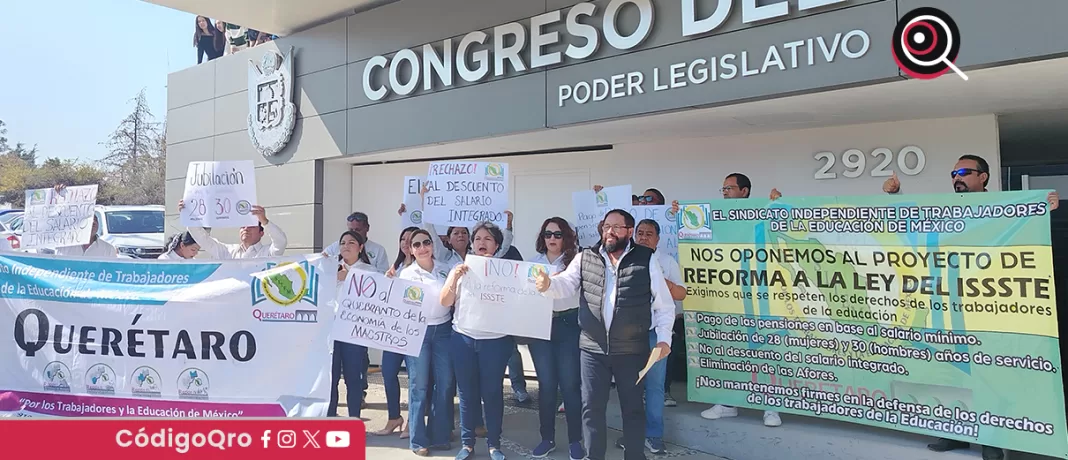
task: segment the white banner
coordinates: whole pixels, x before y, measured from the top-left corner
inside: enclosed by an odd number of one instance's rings
[[[405,211],[401,216],[401,229],[413,226],[424,229],[423,218],[422,204],[420,200],[420,195],[422,184],[426,181],[425,176],[405,176],[404,181],[404,187],[402,197],[402,202],[405,206]]]
[[[461,282],[459,304],[454,319],[461,328],[508,335],[549,340],[551,336],[553,301],[536,290],[535,282],[538,272],[550,273],[548,265],[526,262],[469,255],[464,259],[468,269]]]
[[[334,339],[381,350],[417,357],[420,353],[427,326],[423,308],[424,285],[396,278],[388,278],[382,274],[353,268],[338,292],[338,308],[332,335]]]
[[[207,262],[126,261],[122,259],[71,259],[32,255],[5,255],[0,260],[0,330],[11,337],[0,351],[0,392],[15,392],[28,413],[69,417],[166,417],[171,418],[325,416],[330,394],[331,341],[328,336],[333,321],[336,289],[336,262],[318,256]]]
[[[427,222],[446,227],[453,226],[472,227],[483,221],[490,221],[504,228],[507,223],[506,211],[509,205],[508,185],[509,179],[508,165],[504,163],[476,162],[432,162],[429,167],[427,178],[428,191],[423,202],[423,217]]]
[[[664,252],[668,254],[674,259],[678,260],[678,236],[676,215],[671,213],[671,206],[667,205],[644,205],[640,206],[628,206],[624,208],[633,215],[635,222],[635,240],[638,229],[636,228],[643,219],[650,219],[657,222],[660,227],[660,238],[657,247],[657,252]]]
[[[632,185],[622,185],[621,186],[605,187],[601,191],[585,190],[573,192],[573,206],[576,217],[575,223],[580,247],[593,247],[600,239],[600,231],[598,225],[608,211],[615,209],[626,209],[632,206]]]
[[[220,228],[253,226],[258,225],[258,220],[251,212],[251,206],[257,203],[256,193],[255,170],[252,160],[224,161],[190,162],[187,171],[186,185],[183,196],[185,206],[180,216],[182,225],[186,227],[207,227]]]
[[[26,204],[21,242],[21,247],[25,249],[44,248],[55,248],[88,244],[92,233],[92,221],[97,197],[98,185],[67,187],[57,192],[54,188],[27,190],[25,194]]]

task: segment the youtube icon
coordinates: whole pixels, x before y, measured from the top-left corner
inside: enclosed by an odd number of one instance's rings
[[[332,448],[348,448],[350,445],[350,435],[348,431],[330,431],[326,433],[326,446]]]

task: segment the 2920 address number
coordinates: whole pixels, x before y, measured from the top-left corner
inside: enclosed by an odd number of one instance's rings
[[[918,146],[905,146],[895,155],[893,151],[887,148],[877,148],[869,153],[873,160],[880,161],[868,172],[871,177],[890,177],[894,173],[890,168],[896,157],[897,170],[906,175],[915,176],[924,170],[926,159],[924,152]],[[847,178],[856,178],[861,176],[867,168],[867,157],[864,152],[858,149],[849,149],[841,154],[841,162],[845,169],[841,174]],[[831,172],[838,159],[833,152],[825,151],[814,154],[817,161],[824,161],[823,166],[813,175],[816,180],[836,179],[839,173]]]

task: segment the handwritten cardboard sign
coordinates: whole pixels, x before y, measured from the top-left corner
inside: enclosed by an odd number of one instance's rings
[[[25,199],[26,205],[21,243],[23,248],[53,248],[89,244],[92,232],[92,224],[98,189],[98,185],[68,187],[59,191],[52,188],[27,190]]]
[[[461,328],[516,336],[550,340],[551,334],[553,300],[536,291],[535,282],[538,273],[551,273],[549,267],[543,264],[468,255],[465,260],[468,270],[461,280],[459,304],[453,318]]]
[[[251,207],[257,202],[254,164],[250,159],[242,161],[224,161],[190,162],[187,171],[186,185],[183,196],[185,206],[181,214],[181,222],[185,227],[241,227],[258,225],[258,219],[251,214]]]
[[[338,291],[338,308],[332,332],[334,339],[368,347],[418,357],[421,349],[427,325],[423,309],[424,285],[396,278],[388,278],[379,273],[353,268]]]
[[[430,164],[426,180],[429,191],[422,202],[423,217],[427,222],[446,227],[453,226],[472,227],[484,221],[489,221],[504,227],[508,221],[505,212],[509,205],[508,185],[509,181],[508,163],[479,162],[435,162]]]

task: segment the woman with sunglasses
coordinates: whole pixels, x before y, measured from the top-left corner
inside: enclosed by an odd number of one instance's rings
[[[532,452],[532,458],[543,458],[556,449],[555,433],[557,406],[557,388],[562,393],[567,432],[569,457],[573,460],[582,460],[587,456],[583,446],[579,342],[580,330],[578,319],[578,295],[569,298],[554,300],[551,336],[550,340],[532,340],[528,346],[535,366],[539,387],[539,418],[541,441]],[[537,254],[529,261],[551,266],[551,273],[561,272],[568,266],[578,251],[577,235],[565,219],[557,216],[544,220],[535,243]]]
[[[409,378],[409,425],[410,447],[416,455],[425,457],[430,455],[430,449],[451,449],[450,438],[453,420],[453,401],[450,392],[454,380],[450,347],[452,335],[452,310],[439,302],[441,292],[451,267],[434,258],[434,241],[437,237],[423,229],[414,229],[409,236],[409,248],[414,261],[400,272],[398,278],[424,284],[424,308],[427,326],[419,357],[406,356],[405,361]],[[429,420],[423,415],[429,413]]]
[[[346,386],[349,417],[360,417],[363,395],[363,370],[367,365],[366,360],[367,352],[366,347],[345,342],[334,341],[332,355],[332,372],[331,397],[328,409],[328,416],[336,418],[339,396],[338,385],[343,374]],[[343,233],[339,241],[340,250],[337,277],[337,289],[340,291],[351,270],[356,269],[374,272],[365,250],[366,238],[359,233],[350,230]]]
[[[463,324],[463,304],[458,302],[460,283],[468,268],[466,264],[460,264],[453,268],[440,295],[441,305],[453,307],[457,319],[453,322],[452,354],[459,397],[462,447],[456,456],[456,460],[467,460],[473,456],[476,438],[475,430],[484,417],[487,431],[487,443],[491,460],[506,460],[500,449],[504,409],[502,376],[515,347],[514,339],[507,335],[477,330],[467,324]],[[473,244],[474,254],[484,257],[498,257],[504,238],[502,230],[494,223],[484,222],[475,227]]]
[[[377,436],[385,436],[399,431],[401,440],[409,437],[408,429],[400,412],[400,392],[399,375],[401,363],[405,360],[405,355],[388,351],[383,351],[381,361],[381,368],[387,400],[388,421],[385,427],[372,433]],[[409,227],[402,230],[399,239],[399,246],[398,257],[385,275],[390,278],[394,277],[398,271],[408,267],[414,260],[411,249],[410,240],[412,232],[419,229],[415,227]]]

